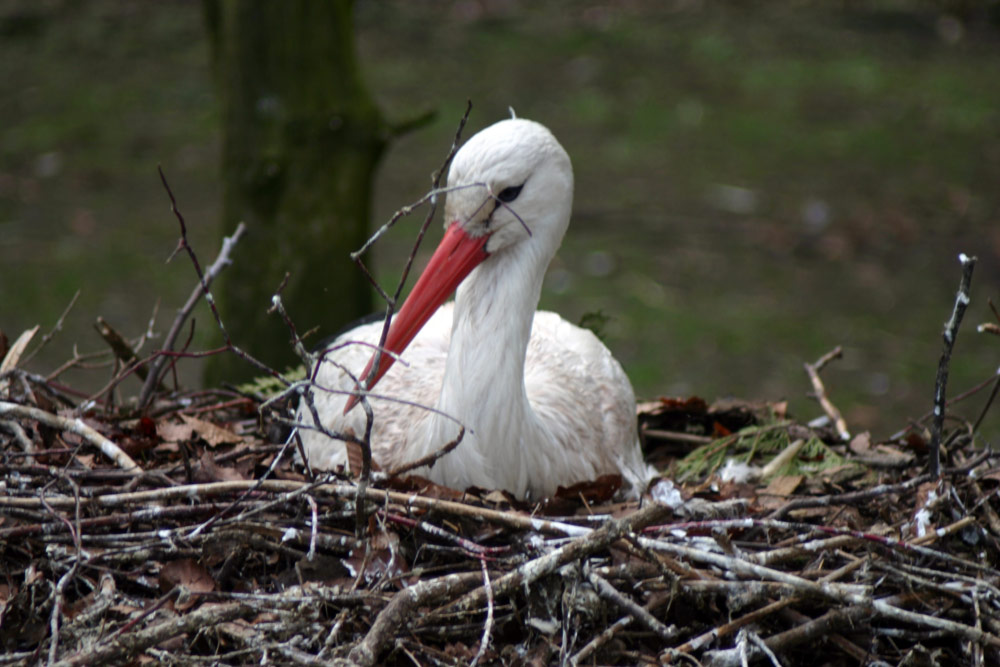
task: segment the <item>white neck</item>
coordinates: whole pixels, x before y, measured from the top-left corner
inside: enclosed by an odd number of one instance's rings
[[[460,286],[456,296],[450,345],[438,409],[462,422],[468,429],[460,445],[463,449],[463,457],[446,457],[439,462],[445,472],[449,467],[462,466],[463,473],[475,479],[478,470],[493,480],[506,478],[508,490],[520,496],[527,490],[528,474],[523,456],[526,447],[532,447],[540,436],[538,422],[527,399],[524,382],[525,356],[548,257],[528,257],[533,245],[529,243],[501,251],[478,267]],[[434,416],[431,439],[440,445],[454,438],[458,429],[450,419]]]

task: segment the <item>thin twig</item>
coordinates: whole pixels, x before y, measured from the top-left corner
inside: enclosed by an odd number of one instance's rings
[[[962,318],[970,300],[969,293],[972,275],[977,259],[961,253],[958,258],[962,266],[962,275],[951,316],[942,333],[944,345],[938,368],[935,384],[932,431],[930,446],[929,472],[933,478],[940,474],[940,455],[942,431],[945,413],[946,389],[949,371],[949,362]]]
[[[77,301],[81,293],[81,289],[78,289],[67,306],[61,314],[52,329],[43,336],[38,346],[34,349],[22,360],[22,364],[26,364],[32,360],[47,344],[54,336],[62,330],[65,320]]]
[[[480,646],[473,660],[470,664],[470,667],[476,667],[485,654],[490,642],[494,620],[494,604],[487,563],[485,558],[480,558],[484,588],[487,592],[487,616],[484,624],[483,631],[480,641]]]
[[[647,610],[622,594],[606,580],[592,570],[588,575],[588,579],[600,596],[609,599],[619,606],[622,610],[630,614],[644,626],[658,635],[662,641],[672,641],[677,635],[679,631],[675,626],[667,627],[657,619]]]
[[[448,575],[432,579],[426,579],[395,594],[392,600],[378,616],[363,640],[352,649],[349,656],[351,663],[363,666],[367,666],[375,664],[388,641],[411,622],[415,620],[412,612],[417,608],[441,599],[452,597],[483,581],[480,572],[470,572]]]
[[[136,462],[115,444],[79,419],[70,419],[58,416],[37,408],[17,404],[4,401],[0,401],[0,416],[9,415],[31,419],[59,429],[71,432],[83,438],[95,446],[123,470],[138,473],[142,471]]]
[[[813,363],[804,362],[804,367],[810,379],[815,393],[815,397],[836,428],[839,437],[844,441],[849,441],[851,437],[844,419],[840,412],[827,396],[826,389],[819,375],[820,371],[831,361],[842,357],[842,346],[838,346]]]
[[[211,284],[220,272],[231,262],[230,257],[233,248],[246,231],[246,223],[240,222],[232,235],[224,238],[220,252],[207,271],[203,274],[188,243],[186,224],[164,174],[162,168],[158,168],[161,181],[171,201],[171,209],[180,224],[181,234],[178,247],[174,252],[182,248],[187,249],[198,274],[199,281],[175,319],[161,347],[165,351],[171,351],[184,323],[204,294],[210,302],[215,313],[209,289]],[[162,377],[162,373],[167,360],[165,355],[154,360],[149,373],[139,395],[138,404],[141,410],[148,407],[154,392]]]

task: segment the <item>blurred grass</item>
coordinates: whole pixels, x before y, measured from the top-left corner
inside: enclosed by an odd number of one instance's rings
[[[542,305],[575,320],[595,310],[607,314],[606,337],[643,397],[675,392],[791,400],[794,413],[817,415],[801,365],[840,343],[846,358],[824,372],[830,391],[854,428],[876,427],[883,436],[929,406],[943,323],[949,314],[959,276],[958,251],[980,255],[971,306],[953,358],[952,393],[992,374],[998,364],[998,343],[973,332],[973,324],[990,318],[985,298],[997,298],[1000,258],[1000,91],[1000,45],[995,30],[975,24],[956,34],[954,22],[927,3],[856,3],[856,11],[821,2],[799,8],[659,2],[495,2],[360,2],[357,9],[359,46],[370,86],[391,116],[402,119],[429,107],[441,110],[435,125],[396,144],[379,174],[376,223],[423,193],[448,146],[467,97],[475,104],[469,133],[508,114],[508,106],[551,127],[575,160],[577,195],[573,226],[547,281]],[[85,292],[44,364],[68,357],[72,343],[100,347],[88,326],[99,313],[132,335],[143,330],[155,297],[162,296],[161,329],[194,284],[185,260],[162,268],[177,232],[154,171],[163,163],[205,262],[216,252],[218,194],[216,113],[198,2],[103,2],[13,2],[0,12],[0,323],[8,335],[37,322],[50,326],[78,287]],[[378,250],[379,274],[391,281],[417,223],[414,219]],[[210,328],[206,312],[199,313],[199,328]]]

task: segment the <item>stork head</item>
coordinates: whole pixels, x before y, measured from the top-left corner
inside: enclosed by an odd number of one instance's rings
[[[573,198],[573,176],[569,156],[548,129],[539,123],[523,119],[510,119],[496,123],[473,136],[456,155],[449,171],[445,218],[446,230],[457,223],[467,235],[474,238],[489,237],[484,248],[491,255],[532,237],[534,247],[546,246],[554,255],[568,224]]]
[[[481,131],[468,140],[456,154],[450,167],[445,208],[446,234],[391,325],[384,348],[397,355],[401,353],[431,316],[474,268],[494,254],[519,251],[536,256],[533,265],[543,271],[558,248],[569,222],[573,196],[573,175],[569,156],[548,129],[536,122],[516,118],[498,122]],[[394,362],[392,355],[382,354],[379,367],[367,385],[370,390]],[[363,381],[369,377],[375,361],[375,354],[358,378]],[[359,401],[353,395],[346,404],[345,414]]]

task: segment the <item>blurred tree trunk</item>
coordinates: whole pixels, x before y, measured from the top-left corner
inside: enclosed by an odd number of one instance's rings
[[[362,82],[354,50],[351,0],[204,0],[223,127],[222,168],[223,190],[222,234],[230,234],[239,221],[246,221],[249,233],[234,254],[234,263],[220,278],[216,294],[223,320],[236,343],[278,370],[295,363],[288,330],[277,315],[267,315],[271,297],[287,271],[291,276],[282,298],[300,333],[317,326],[326,335],[372,309],[370,288],[347,254],[362,245],[367,235],[374,171],[390,137],[390,130]],[[213,383],[242,380],[260,373],[232,354],[214,356],[207,365],[206,380]]]

